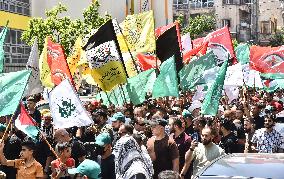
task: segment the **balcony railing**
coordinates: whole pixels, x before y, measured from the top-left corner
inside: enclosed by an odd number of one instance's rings
[[[173,9],[178,10],[188,10],[189,6],[189,4],[174,4],[173,7]]]
[[[203,8],[213,8],[214,4],[214,2],[191,2],[190,5],[191,10],[192,9]]]
[[[223,0],[223,5],[244,5],[251,4],[253,0]]]

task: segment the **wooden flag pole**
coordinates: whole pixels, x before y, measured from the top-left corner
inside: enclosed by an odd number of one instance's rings
[[[1,142],[5,141],[4,140],[4,138],[8,131],[10,125],[13,119],[15,113],[14,112],[10,119],[7,126],[6,127],[6,128],[3,135],[1,139]]]
[[[117,24],[119,31],[121,34],[126,45],[128,52],[129,53],[135,68],[138,74],[140,71],[138,69],[137,64],[136,64],[133,56],[128,45],[128,42],[127,42],[125,37],[120,26],[119,25],[117,21]]]
[[[41,130],[37,127],[38,131],[39,131],[41,136],[42,136],[42,138],[46,143],[50,149],[53,154],[54,154],[57,159],[59,159],[59,158],[57,154],[53,148],[47,140],[45,136],[43,134]]]
[[[122,95],[125,105],[127,103],[124,91],[121,84],[119,86],[120,91],[122,91]]]

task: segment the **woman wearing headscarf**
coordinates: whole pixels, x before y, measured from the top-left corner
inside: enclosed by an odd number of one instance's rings
[[[115,166],[116,178],[119,179],[151,179],[153,175],[153,166],[151,162],[149,162],[149,161],[140,147],[133,137],[128,135],[125,135],[119,139],[114,147],[113,152],[115,156]]]

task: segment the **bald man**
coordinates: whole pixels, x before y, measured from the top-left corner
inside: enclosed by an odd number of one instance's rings
[[[184,175],[187,171],[190,165],[192,160],[194,160],[193,165],[193,175],[194,175],[202,168],[208,163],[217,158],[220,156],[225,154],[224,150],[212,142],[212,141],[214,137],[212,134],[212,130],[210,128],[206,127],[202,129],[201,138],[201,143],[198,143],[194,140],[192,141],[190,149],[186,152],[185,159],[185,163],[183,168],[181,172],[181,178],[184,178]]]

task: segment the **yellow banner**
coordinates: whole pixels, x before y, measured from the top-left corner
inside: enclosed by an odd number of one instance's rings
[[[40,80],[43,86],[48,88],[52,88],[54,87],[54,83],[52,82],[51,75],[51,71],[47,61],[47,39],[46,37],[44,47],[40,56],[39,63],[40,76]]]
[[[153,51],[157,48],[156,47],[154,28],[154,22],[153,11],[147,11],[149,12],[139,13],[141,14],[128,15],[124,21],[120,24],[120,26],[122,30],[122,34],[118,32],[117,36],[121,51],[123,53],[128,51],[126,44],[126,42],[131,52],[135,51],[138,52],[148,52]]]
[[[101,67],[96,69],[92,69],[92,76],[95,81],[103,91],[111,91],[113,87],[114,87],[119,84],[125,83],[126,81],[126,77],[122,63],[118,61],[110,61]]]

